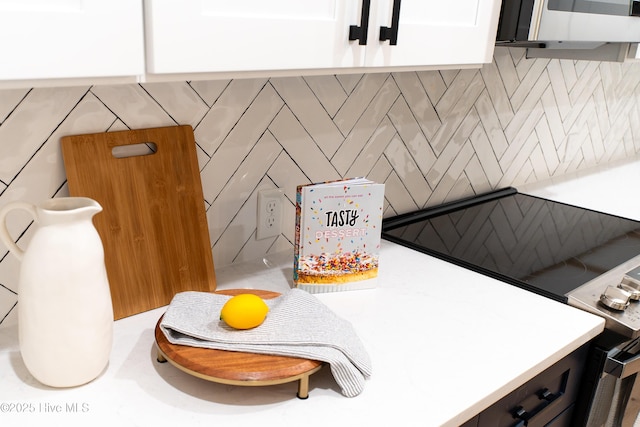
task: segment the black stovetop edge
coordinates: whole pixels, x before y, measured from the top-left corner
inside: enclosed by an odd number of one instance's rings
[[[516,194],[547,201],[588,211],[594,212],[611,217],[615,217],[640,223],[640,221],[614,214],[602,212],[597,210],[576,205],[529,194],[521,193],[514,187],[507,187],[476,195],[471,196],[450,202],[406,213],[383,219],[382,224],[382,230],[383,238],[385,232],[420,220],[427,219],[441,215],[447,214],[455,211],[501,198],[512,196]]]
[[[513,195],[519,192],[514,187],[507,187],[501,189],[481,194],[468,197],[432,207],[425,208],[420,210],[403,214],[388,218],[383,219],[382,226],[382,232],[405,225],[417,221],[449,213],[461,209],[473,206],[493,200]]]

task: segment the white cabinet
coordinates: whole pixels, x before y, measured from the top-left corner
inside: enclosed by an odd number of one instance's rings
[[[2,47],[0,63],[0,80],[56,79],[131,76],[138,76],[144,73],[144,40],[142,6],[142,1],[124,0],[0,0],[0,36]]]
[[[122,78],[126,81],[144,81],[191,78],[208,77],[213,73],[226,73],[226,77],[252,76],[299,75],[306,72],[323,73],[380,71],[477,65],[491,61],[500,5],[498,0],[387,0],[108,0],[0,0],[0,34],[3,44],[0,66],[0,88],[11,84],[26,85],[93,83]],[[381,27],[397,28],[397,43],[380,39]],[[359,34],[363,41],[355,39],[359,28],[369,28]]]
[[[147,70],[151,73],[176,73],[327,68],[363,65],[364,53],[361,49],[351,50],[348,38],[350,22],[355,22],[359,12],[357,2],[352,0],[315,0],[311,1],[291,0],[146,0],[145,7],[147,54]]]
[[[145,17],[147,53],[147,72],[152,73],[195,73],[268,70],[338,69],[368,67],[402,67],[477,64],[491,61],[500,5],[499,0],[458,0],[454,2],[437,0],[398,0],[316,0],[312,1],[290,0],[145,0]],[[390,41],[380,41],[380,27],[392,27],[394,5],[399,6],[397,44],[391,45]],[[359,40],[349,40],[352,26],[368,27],[366,44],[361,44]]]
[[[379,42],[380,27],[391,27],[393,19],[393,7],[397,0],[379,1],[372,0],[372,6],[369,28],[369,39],[366,56],[366,65],[378,67],[387,66],[397,67],[431,65],[458,65],[479,64],[491,62],[495,43],[498,18],[501,2],[496,0],[459,0],[453,1],[431,0],[401,0],[398,24],[397,45],[391,45],[389,41]]]

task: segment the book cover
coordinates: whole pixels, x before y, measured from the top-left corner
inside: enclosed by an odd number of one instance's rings
[[[294,248],[294,285],[311,293],[316,293],[373,288],[377,286],[377,281],[384,198],[384,184],[379,184],[363,178],[352,179],[297,186],[296,203],[296,226]]]

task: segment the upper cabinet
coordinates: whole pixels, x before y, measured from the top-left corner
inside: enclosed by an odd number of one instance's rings
[[[465,0],[447,1],[425,0],[371,0],[372,9],[369,26],[369,35],[367,43],[366,65],[378,67],[399,67],[482,64],[491,62],[496,38],[498,18],[501,2],[493,0]],[[381,40],[380,34],[393,36],[395,40]]]
[[[3,44],[0,66],[0,88],[16,86],[27,87],[47,85],[94,84],[105,82],[135,82],[245,76],[275,76],[328,73],[443,68],[477,66],[491,61],[500,7],[500,0],[459,0],[455,1],[413,0],[131,0],[0,0],[0,34]]]
[[[348,35],[350,22],[355,22],[358,13],[356,0],[315,0],[311,1],[291,0],[146,0],[145,7],[147,54],[147,70],[151,73],[174,73],[327,68],[364,65],[364,52],[349,49]]]
[[[136,78],[144,73],[144,43],[142,5],[140,1],[122,0],[0,0],[0,37],[3,41],[0,65],[0,80],[10,80],[91,78],[129,76]]]
[[[459,0],[455,2],[429,0],[274,0],[267,2],[260,0],[145,0],[145,15],[147,55],[147,71],[152,74],[175,73],[197,73],[270,70],[338,69],[368,67],[407,67],[467,65],[491,62],[500,5],[499,0]]]

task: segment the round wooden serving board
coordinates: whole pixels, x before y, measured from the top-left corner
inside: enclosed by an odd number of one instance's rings
[[[187,373],[206,380],[226,384],[246,386],[260,386],[280,384],[299,380],[298,397],[304,399],[308,397],[308,386],[309,376],[322,368],[323,362],[299,358],[210,349],[173,344],[169,342],[160,328],[162,317],[156,323],[155,336],[158,352],[158,362],[168,362]],[[218,290],[214,293],[232,296],[243,293],[251,293],[266,299],[274,298],[281,295],[277,292],[249,289]]]

